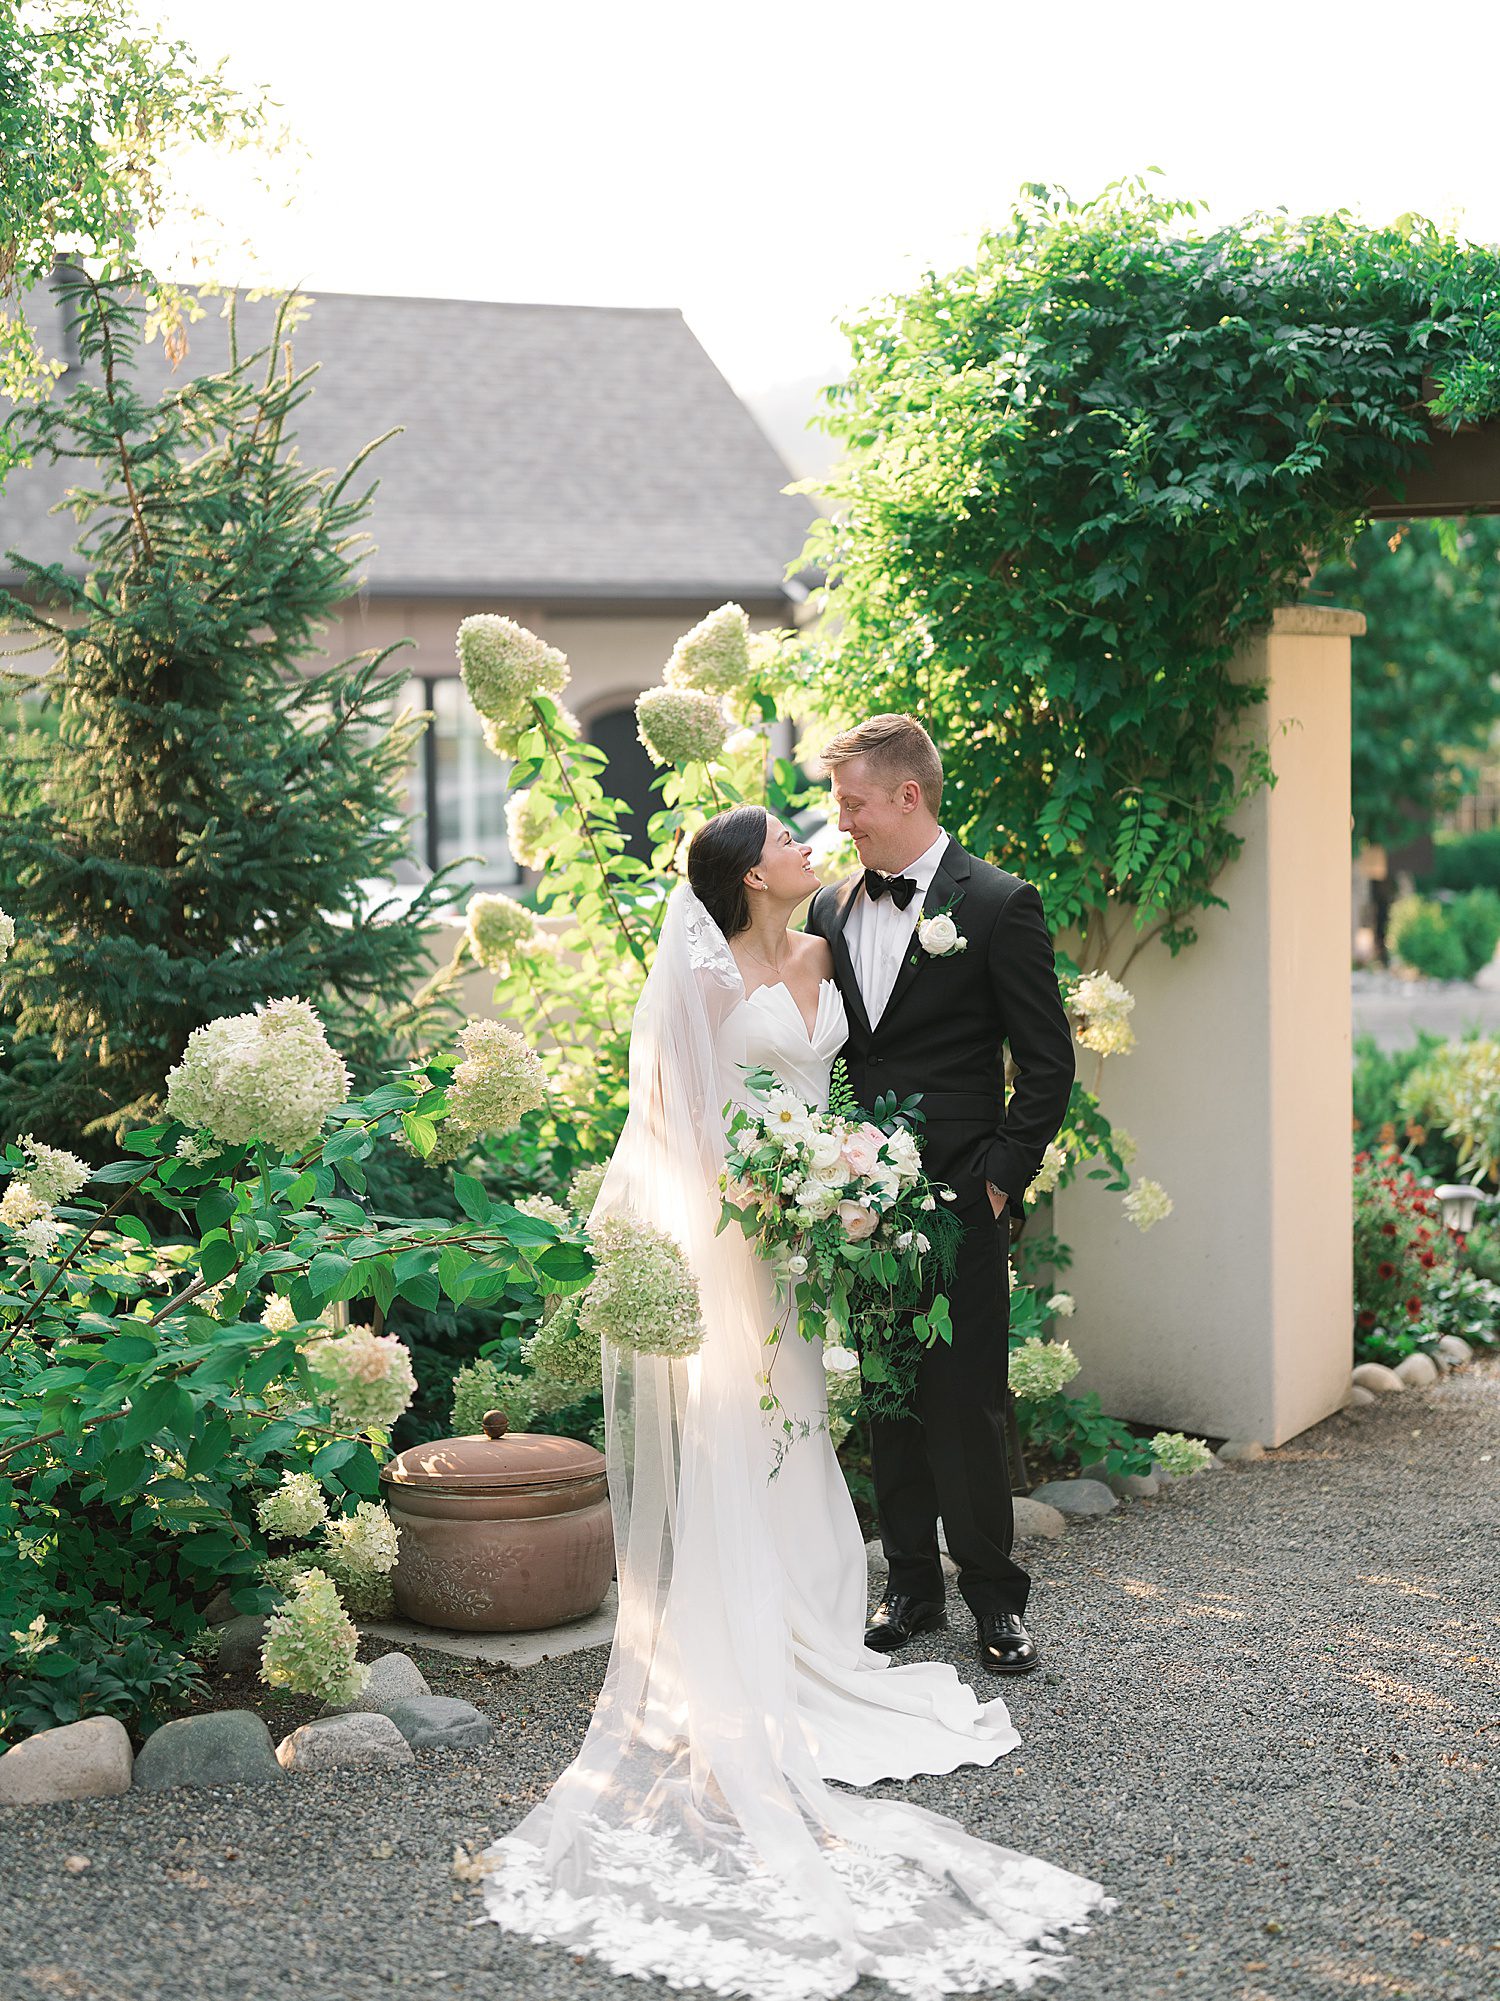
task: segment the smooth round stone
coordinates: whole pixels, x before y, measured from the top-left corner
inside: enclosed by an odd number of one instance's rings
[[[1453,1366],[1461,1366],[1473,1360],[1474,1351],[1472,1347],[1463,1337],[1450,1334],[1441,1337],[1436,1344],[1437,1352]]]
[[[233,1615],[219,1629],[219,1641],[216,1665],[219,1671],[226,1673],[240,1673],[259,1667],[267,1620],[266,1615]]]
[[[386,1714],[356,1712],[323,1716],[290,1732],[276,1748],[276,1758],[284,1770],[302,1772],[361,1769],[415,1764],[412,1748],[395,1723]]]
[[[431,1690],[421,1671],[407,1654],[395,1651],[377,1659],[370,1667],[369,1678],[359,1698],[346,1704],[325,1704],[320,1716],[330,1717],[342,1714],[384,1712],[392,1702],[430,1695]]]
[[[22,1741],[0,1756],[0,1806],[23,1806],[121,1795],[131,1789],[132,1755],[128,1734],[118,1718],[99,1716],[44,1730]]]
[[[133,1783],[137,1789],[160,1790],[177,1787],[261,1783],[284,1778],[266,1723],[249,1710],[230,1710],[174,1719],[149,1736],[135,1760]]]
[[[1341,1408],[1348,1409],[1371,1405],[1378,1401],[1376,1394],[1373,1390],[1358,1384],[1351,1384]]]
[[[1016,1540],[1057,1539],[1065,1532],[1066,1520],[1060,1510],[1032,1496],[1012,1496]]]
[[[1098,1480],[1081,1478],[1049,1481],[1034,1489],[1029,1498],[1055,1508],[1065,1516],[1094,1517],[1105,1515],[1118,1507],[1118,1499],[1108,1486]]]
[[[1368,1362],[1359,1365],[1352,1371],[1351,1382],[1354,1386],[1372,1391],[1375,1395],[1398,1394],[1408,1386],[1399,1374],[1383,1364]]]
[[[1258,1460],[1265,1458],[1265,1447],[1260,1441],[1252,1439],[1226,1441],[1218,1450],[1218,1457],[1221,1463]]]
[[[472,1705],[457,1698],[429,1695],[393,1701],[385,1712],[413,1749],[477,1749],[488,1742],[492,1734],[492,1727],[487,1717]]]
[[[1432,1357],[1424,1353],[1415,1352],[1403,1358],[1395,1369],[1395,1374],[1408,1387],[1428,1387],[1439,1380],[1439,1371]]]
[[[1103,1482],[1118,1499],[1154,1497],[1160,1490],[1160,1484],[1155,1474],[1111,1473],[1107,1471],[1103,1462],[1095,1462],[1082,1468],[1081,1478]]]

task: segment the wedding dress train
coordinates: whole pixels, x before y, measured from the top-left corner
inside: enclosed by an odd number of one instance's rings
[[[981,1702],[947,1664],[900,1664],[864,1648],[866,1560],[854,1510],[828,1436],[822,1351],[791,1328],[773,1348],[766,1344],[782,1310],[768,1270],[736,1229],[716,1234],[724,1104],[745,1094],[745,1066],[768,1068],[808,1103],[826,1104],[829,1070],[846,1032],[835,986],[823,983],[812,1033],[784,985],[746,993],[723,936],[687,887],[675,890],[631,1039],[631,1114],[594,1216],[624,1207],[674,1232],[699,1278],[706,1337],[697,1354],[677,1362],[607,1348],[604,1359],[610,1489],[615,1509],[620,1607],[608,1669],[583,1747],[544,1800],[486,1854],[485,1910],[507,1930],[593,1954],[614,1971],[765,2001],[835,1996],[867,1973],[918,1999],[1008,1984],[1022,1990],[1059,1966],[1061,1941],[1108,1901],[1098,1883],[967,1834],[957,1823],[905,1801],[861,1797],[839,1788],[995,1763],[1020,1742],[1003,1700]],[[755,1379],[770,1358],[775,1395],[795,1426],[780,1462]]]

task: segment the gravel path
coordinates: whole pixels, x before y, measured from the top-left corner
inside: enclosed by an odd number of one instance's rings
[[[1049,1665],[1012,1694],[1024,1747],[992,1772],[917,1780],[909,1795],[996,1839],[1102,1878],[1121,1904],[1081,1942],[1058,2001],[1150,2001],[1159,1996],[1265,2001],[1403,1995],[1422,2001],[1493,2001],[1500,1993],[1500,1696],[1496,1558],[1500,1505],[1500,1363],[1488,1362],[1421,1391],[1332,1419],[1261,1462],[1231,1466],[1041,1547],[1032,1610]],[[597,1650],[512,1673],[423,1658],[435,1691],[465,1695],[495,1716],[498,1741],[486,1754],[422,1753],[414,1774],[125,1799],[0,1814],[0,1994],[8,2001],[352,2001],[416,1994],[487,2001],[641,2001],[642,1985],[471,1923],[478,1901],[449,1871],[453,1846],[505,1830],[573,1753],[604,1662]],[[958,1622],[937,1653],[970,1672],[967,1626]],[[92,1858],[79,1876],[62,1866],[72,1853]],[[882,1990],[862,1982],[855,2001],[877,2001]]]

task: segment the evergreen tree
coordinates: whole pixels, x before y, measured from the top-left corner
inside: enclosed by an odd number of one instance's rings
[[[13,807],[0,827],[0,904],[16,919],[17,945],[0,974],[0,1005],[15,1033],[0,1080],[0,1132],[93,1141],[152,1109],[193,1028],[275,996],[302,995],[320,1008],[334,1043],[366,1078],[432,1022],[431,1003],[414,1012],[410,1000],[428,968],[423,926],[452,890],[445,870],[411,902],[368,907],[367,894],[408,851],[400,793],[422,717],[389,715],[404,675],[387,667],[391,648],[315,669],[308,664],[335,607],[355,593],[373,487],[354,488],[373,444],[340,477],[300,463],[290,426],[316,371],[292,368],[285,300],[268,346],[242,358],[231,315],[229,366],[146,397],[132,382],[144,311],[134,292],[79,276],[61,288],[81,354],[78,385],[61,401],[16,412],[25,450],[78,462],[81,480],[71,494],[87,576],[15,558],[28,578],[24,597],[0,592],[0,610],[51,658],[25,685],[42,702],[43,729],[13,729],[0,745],[0,780]]]

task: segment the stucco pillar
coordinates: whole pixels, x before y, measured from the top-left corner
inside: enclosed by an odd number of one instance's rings
[[[1155,1426],[1279,1443],[1326,1416],[1344,1400],[1351,1361],[1351,1046],[1349,969],[1350,639],[1364,630],[1363,614],[1315,606],[1279,610],[1269,633],[1246,647],[1237,671],[1267,683],[1268,701],[1250,717],[1269,745],[1277,782],[1243,807],[1236,825],[1246,844],[1217,884],[1229,907],[1201,914],[1198,941],[1173,959],[1158,943],[1145,948],[1128,972],[1137,1049],[1106,1061],[1101,1094],[1105,1111],[1139,1143],[1134,1172],[1162,1182],[1175,1201],[1173,1215],[1143,1235],[1124,1217],[1120,1197],[1082,1180],[1058,1195],[1055,1224],[1076,1255],[1062,1283],[1077,1297],[1077,1314],[1064,1330],[1085,1365],[1075,1387],[1097,1390],[1109,1413]],[[1080,1075],[1091,1082],[1093,1060],[1083,1051]]]

